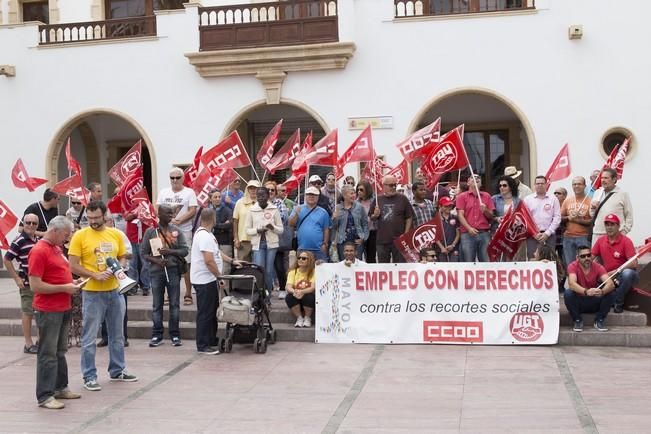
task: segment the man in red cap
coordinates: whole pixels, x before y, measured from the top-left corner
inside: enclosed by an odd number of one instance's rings
[[[599,260],[607,271],[609,275],[614,282],[616,289],[614,312],[619,313],[623,312],[623,307],[625,298],[630,288],[639,281],[639,275],[636,270],[637,268],[637,259],[630,262],[621,272],[617,273],[617,270],[636,254],[633,242],[627,236],[620,232],[620,219],[616,214],[612,213],[605,216],[603,221],[605,226],[606,234],[600,237],[592,248],[592,255]]]

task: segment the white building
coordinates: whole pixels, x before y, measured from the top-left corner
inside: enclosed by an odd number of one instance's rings
[[[285,118],[284,139],[297,127],[314,130],[317,136],[338,127],[341,152],[356,137],[365,118],[382,127],[374,130],[375,147],[392,166],[402,159],[394,145],[411,132],[441,115],[444,130],[465,122],[465,142],[475,170],[483,175],[489,188],[506,164],[523,168],[525,183],[531,185],[535,174],[545,173],[560,147],[569,141],[573,173],[586,176],[604,163],[605,148],[621,140],[623,134],[634,135],[620,186],[630,193],[635,209],[634,242],[639,243],[650,234],[651,206],[645,200],[644,166],[651,161],[651,151],[642,146],[651,135],[651,107],[645,98],[651,94],[651,59],[644,44],[651,39],[646,12],[651,12],[648,2],[625,0],[452,0],[293,0],[228,6],[238,0],[205,1],[201,4],[170,0],[0,0],[0,132],[2,187],[1,199],[17,213],[41,197],[42,188],[33,193],[13,188],[8,175],[16,159],[22,158],[30,174],[55,181],[68,176],[62,146],[70,135],[74,154],[83,165],[85,181],[101,180],[105,192],[111,190],[106,171],[140,137],[146,145],[145,175],[153,193],[168,185],[167,175],[169,166],[189,163],[199,145],[208,147],[236,128],[253,155],[267,132],[279,118]],[[346,170],[356,176],[359,169],[353,164]],[[49,21],[46,26],[28,19]],[[562,182],[571,192],[569,179]]]

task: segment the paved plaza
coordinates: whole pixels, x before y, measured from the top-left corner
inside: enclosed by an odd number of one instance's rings
[[[82,388],[79,365],[79,349],[73,347],[68,354],[71,390],[82,392],[82,400],[66,401],[66,409],[58,411],[37,408],[34,395],[36,356],[22,354],[22,338],[3,336],[0,340],[0,433],[199,433],[222,432],[272,433],[367,432],[492,432],[633,433],[650,432],[651,372],[648,368],[651,349],[580,347],[505,347],[402,345],[338,345],[279,342],[264,355],[254,354],[248,345],[235,345],[233,353],[214,356],[197,355],[192,341],[177,349],[168,344],[150,350],[145,340],[132,340],[127,352],[127,366],[141,380],[136,383],[111,383],[107,381],[107,349],[98,349],[98,369],[102,392],[89,392]]]

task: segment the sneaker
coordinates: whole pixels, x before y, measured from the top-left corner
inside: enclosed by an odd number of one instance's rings
[[[123,372],[115,377],[111,377],[110,380],[111,381],[132,382],[134,382],[138,381],[138,379],[135,375],[129,374],[125,372]]]
[[[582,332],[583,330],[583,321],[581,320],[576,320],[575,322],[574,320],[573,331],[578,332]]]
[[[608,329],[605,325],[605,323],[603,319],[599,320],[598,318],[594,323],[594,328],[597,330],[601,332],[605,332],[609,330]]]
[[[307,328],[312,326],[311,318],[309,317],[305,317],[303,321],[303,327]]]
[[[108,346],[108,341],[107,341],[103,339],[97,343],[97,347],[100,348],[100,347],[104,347]]]
[[[128,340],[125,340],[124,343],[124,347],[129,347],[130,344]]]
[[[81,394],[70,391],[70,389],[66,387],[66,388],[56,392],[55,391],[54,398],[59,399],[77,399],[81,398]]]
[[[41,407],[49,409],[63,409],[65,406],[65,404],[59,401],[53,397],[49,397],[48,399],[43,402],[38,404],[40,408]]]
[[[614,306],[614,310],[613,308],[614,313],[623,313],[624,310],[623,305],[624,304],[617,304],[617,302]]]
[[[148,288],[143,288],[142,291],[142,296],[148,296],[150,292],[150,289]]]
[[[220,351],[216,348],[213,347],[209,347],[201,350],[197,350],[198,353],[202,355],[216,355],[220,354]]]
[[[162,338],[158,337],[152,337],[149,343],[149,347],[156,347],[160,346],[163,342],[162,343]]]
[[[102,389],[98,382],[94,379],[89,379],[84,382],[84,388],[90,391],[99,391]]]
[[[174,337],[171,339],[172,345],[172,346],[177,347],[182,346],[182,342],[180,338],[178,337]]]
[[[287,294],[285,290],[282,290],[278,292],[278,299],[285,299],[286,295]]]
[[[301,316],[299,316],[296,321],[294,327],[303,327],[304,322],[304,318]]]

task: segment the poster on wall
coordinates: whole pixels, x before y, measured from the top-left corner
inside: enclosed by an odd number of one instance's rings
[[[408,344],[421,343],[516,345],[548,345],[557,343],[559,330],[559,297],[555,264],[539,262],[506,263],[375,264],[361,264],[349,267],[341,263],[319,265],[316,271],[316,310],[315,341],[319,343],[361,343]]]

